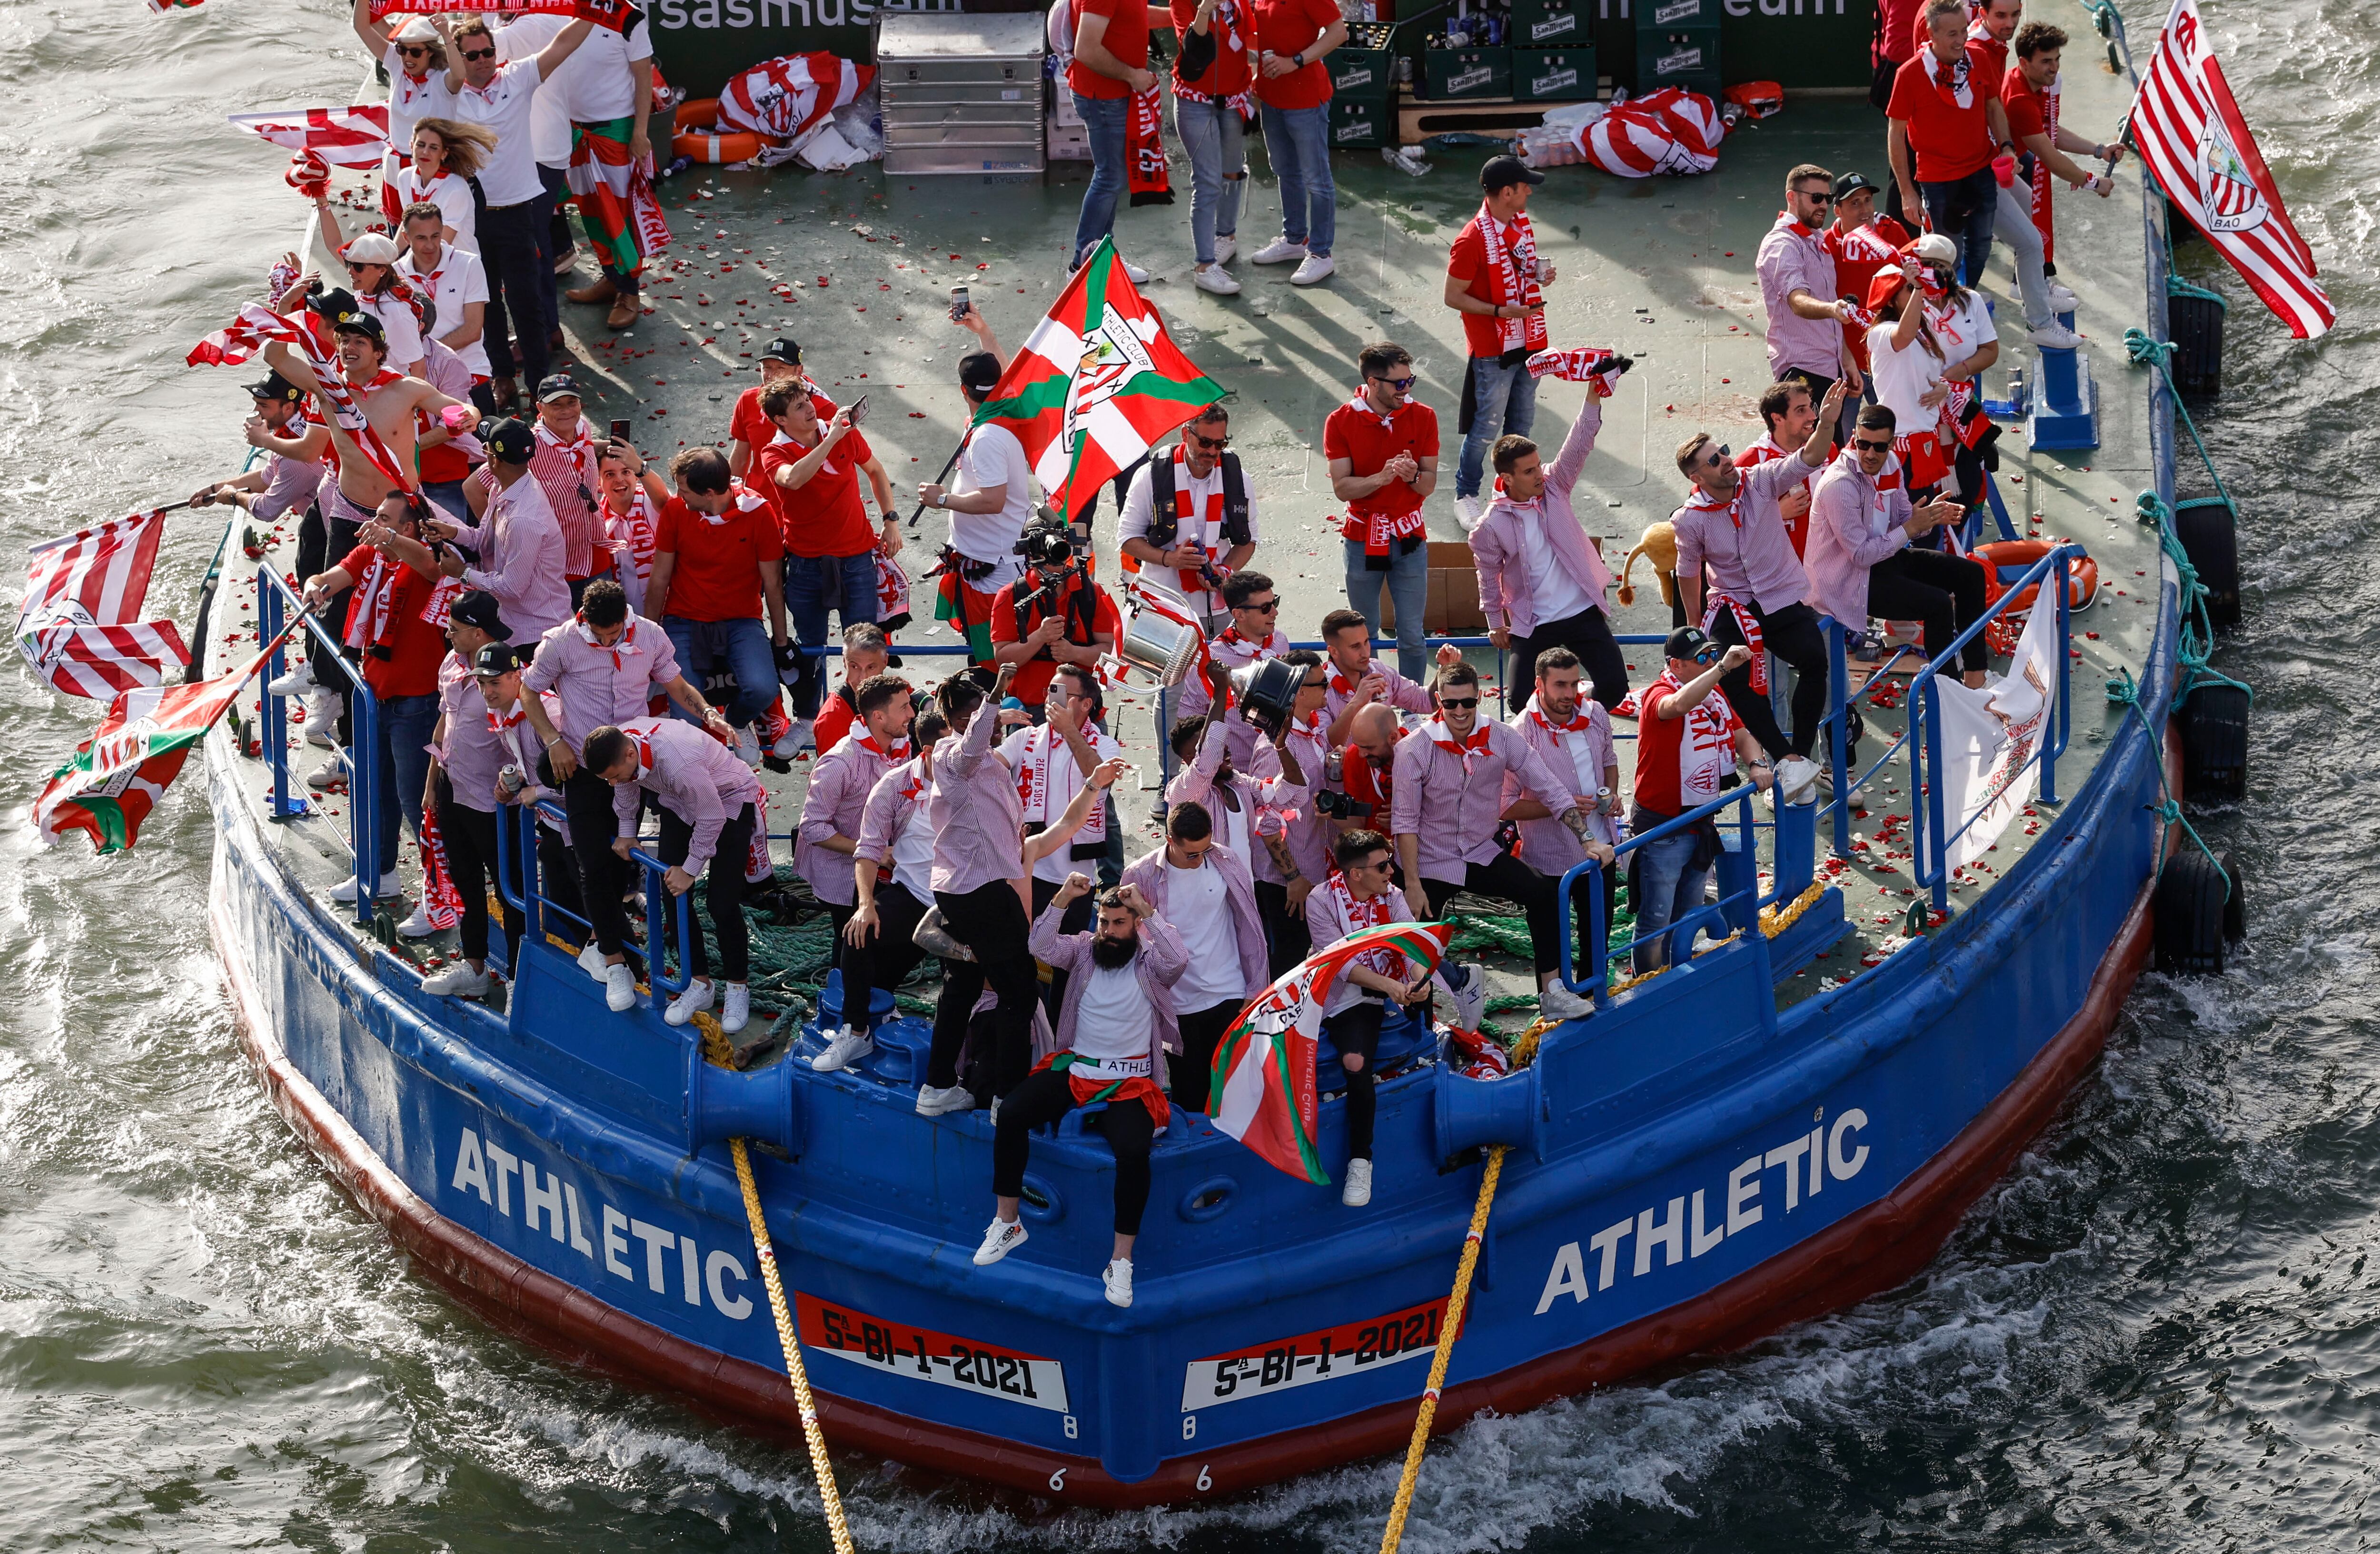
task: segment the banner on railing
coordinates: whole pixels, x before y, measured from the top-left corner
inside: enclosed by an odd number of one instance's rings
[[[1941,769],[1934,779],[1942,784],[1945,825],[1954,838],[1947,851],[1944,868],[1959,868],[1980,857],[2027,804],[2038,785],[2026,778],[2050,735],[2059,680],[2060,634],[2051,577],[2041,585],[2049,607],[2033,609],[2005,676],[1989,679],[1982,689],[1971,689],[1946,674],[1935,676],[1941,727]]]

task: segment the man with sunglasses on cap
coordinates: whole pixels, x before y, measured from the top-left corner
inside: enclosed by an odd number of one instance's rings
[[[1418,885],[1434,917],[1442,916],[1457,893],[1466,891],[1519,902],[1528,919],[1542,1014],[1560,1019],[1574,1017],[1591,1007],[1564,986],[1560,978],[1560,929],[1556,881],[1502,849],[1498,837],[1506,806],[1507,773],[1518,778],[1516,795],[1533,798],[1574,835],[1588,856],[1609,862],[1613,849],[1590,831],[1587,812],[1579,807],[1575,782],[1555,772],[1519,729],[1480,715],[1481,693],[1477,671],[1462,662],[1440,669],[1433,685],[1439,715],[1400,741],[1392,763],[1391,833],[1407,886]]]
[[[1752,650],[1741,644],[1723,649],[1696,627],[1673,629],[1665,644],[1666,670],[1642,695],[1631,833],[1638,837],[1719,796],[1731,755],[1763,791],[1774,781],[1757,745],[1726,698],[1711,694],[1728,674],[1738,673],[1751,661]],[[1642,973],[1670,964],[1672,947],[1661,929],[1703,905],[1710,873],[1721,845],[1717,819],[1707,817],[1696,825],[1640,844],[1631,852],[1630,889],[1638,939],[1633,967]],[[1691,949],[1692,933],[1679,950]]]
[[[1034,513],[1034,469],[1015,434],[994,421],[973,423],[956,456],[957,483],[924,482],[917,488],[920,502],[951,514],[950,537],[941,554],[938,614],[966,640],[975,664],[991,662],[991,610],[998,592],[1019,577],[1018,543]],[[989,322],[970,301],[955,322],[975,334],[980,348],[961,357],[957,370],[962,395],[972,414],[987,402],[1004,371],[1006,360]]]
[[[322,476],[322,457],[330,443],[328,428],[306,422],[301,413],[307,393],[275,371],[248,388],[256,411],[243,426],[248,445],[267,451],[264,463],[231,480],[210,482],[192,495],[190,504],[199,508],[221,503],[235,505],[263,525],[278,524],[285,514],[310,504]]]
[[[1834,200],[1832,175],[1823,167],[1804,163],[1791,169],[1786,181],[1786,207],[1759,245],[1755,264],[1767,317],[1767,350],[1773,379],[1801,381],[1815,401],[1839,378],[1846,380],[1854,395],[1862,388],[1861,371],[1844,336],[1843,325],[1858,316],[1859,309],[1839,287],[1834,258],[1823,242]]]
[[[1753,650],[1744,668],[1730,673],[1724,685],[1728,700],[1780,767],[1787,793],[1798,795],[1817,775],[1809,755],[1828,702],[1828,665],[1823,631],[1807,599],[1810,586],[1779,504],[1827,462],[1849,381],[1838,379],[1828,389],[1805,440],[1794,455],[1739,468],[1727,446],[1700,432],[1679,446],[1675,463],[1694,488],[1671,517],[1677,548],[1677,579],[1687,619],[1722,643],[1742,643]],[[1791,699],[1793,731],[1788,739],[1768,704],[1764,650],[1784,660],[1799,674]]]
[[[1147,580],[1181,594],[1194,613],[1209,631],[1223,610],[1220,585],[1254,556],[1258,536],[1255,501],[1238,456],[1230,452],[1229,412],[1219,401],[1184,427],[1176,448],[1153,454],[1131,478],[1119,517],[1119,547],[1124,570],[1136,574],[1147,568]]]
[[[1526,367],[1527,358],[1549,346],[1542,289],[1555,279],[1555,265],[1541,258],[1526,210],[1532,189],[1546,177],[1513,155],[1498,155],[1485,163],[1478,177],[1484,202],[1452,244],[1442,300],[1461,314],[1469,355],[1460,418],[1463,438],[1456,478],[1456,505],[1467,528],[1476,522],[1480,510],[1479,494],[1490,444],[1500,436],[1528,436],[1535,421],[1536,380]]]
[[[1439,442],[1436,413],[1411,397],[1418,379],[1408,349],[1385,340],[1365,346],[1357,358],[1363,385],[1349,402],[1335,408],[1325,421],[1324,444],[1333,495],[1349,506],[1342,527],[1348,600],[1379,636],[1381,590],[1386,588],[1395,609],[1400,674],[1415,682],[1423,678],[1428,564],[1422,505],[1436,486]]]

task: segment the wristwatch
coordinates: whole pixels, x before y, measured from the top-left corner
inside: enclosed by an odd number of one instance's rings
[[[1305,66],[1307,62],[1302,50],[1295,53],[1292,55],[1294,66],[1301,69]]]

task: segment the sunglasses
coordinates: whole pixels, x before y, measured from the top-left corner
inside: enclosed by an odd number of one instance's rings
[[[1717,444],[1706,459],[1703,461],[1703,467],[1717,468],[1724,467],[1730,456],[1730,449],[1726,443]]]
[[[1439,698],[1439,705],[1443,709],[1476,710],[1481,700],[1476,695],[1469,698]]]
[[[477,60],[495,57],[497,51],[492,47],[477,51],[468,50],[461,51],[461,56],[466,60]]]
[[[1823,192],[1795,191],[1799,197],[1814,203],[1829,204],[1833,202],[1834,197],[1830,192]]]
[[[1714,646],[1706,649],[1695,654],[1693,662],[1705,664],[1716,662],[1721,655],[1721,650]]]
[[[1417,375],[1409,375],[1402,378],[1390,378],[1384,377],[1374,379],[1399,392],[1409,392],[1417,382]]]
[[[1328,681],[1322,677],[1317,677],[1302,680],[1300,684],[1300,689],[1312,689],[1324,688]]]
[[[432,46],[426,44],[398,44],[398,51],[404,55],[428,55],[433,52]]]
[[[1194,431],[1187,434],[1189,440],[1203,449],[1210,451],[1220,451],[1230,445],[1231,438],[1229,434],[1217,438],[1210,438]]]
[[[1386,872],[1390,867],[1390,859],[1385,856],[1347,865],[1348,869],[1358,871]]]
[[[1891,440],[1873,441],[1862,438],[1853,438],[1852,444],[1856,449],[1876,453],[1888,453],[1893,445]]]
[[[1259,602],[1250,602],[1232,607],[1236,610],[1248,610],[1269,615],[1277,614],[1280,608],[1279,600],[1275,600]]]

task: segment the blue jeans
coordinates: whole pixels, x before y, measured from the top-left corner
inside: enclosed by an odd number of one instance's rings
[[[1471,358],[1473,419],[1461,451],[1455,487],[1457,497],[1476,496],[1481,490],[1488,451],[1497,438],[1504,434],[1529,435],[1534,424],[1537,382],[1523,362],[1505,368],[1498,357]]]
[[[1326,103],[1314,108],[1283,110],[1262,104],[1261,115],[1268,154],[1278,178],[1282,207],[1282,237],[1290,242],[1303,244],[1314,257],[1330,257],[1335,235],[1335,187],[1330,166],[1330,105]]]
[[[1691,828],[1656,840],[1636,848],[1635,881],[1639,895],[1632,902],[1635,912],[1634,932],[1640,938],[1656,933],[1703,905],[1712,869],[1691,870],[1688,867],[1699,840]],[[1664,937],[1639,943],[1633,953],[1633,968],[1642,973],[1668,964],[1671,957],[1670,941]]]
[[[873,552],[854,556],[808,558],[789,555],[784,558],[784,599],[795,641],[803,650],[822,649],[827,641],[829,608],[839,608],[844,625],[877,620],[876,566]],[[823,695],[824,656],[805,650],[797,660],[797,679],[792,687],[795,718],[814,719]]]
[[[779,686],[770,637],[758,618],[699,622],[672,615],[661,624],[674,650],[683,675],[699,689],[714,669],[724,668],[735,678],[735,693],[725,712],[729,722],[738,727],[749,724],[774,703]],[[685,709],[672,705],[675,717],[695,722]]]
[[[440,509],[465,525],[474,527],[464,491],[465,480],[450,481],[423,481],[422,494]]]
[[[437,695],[381,698],[377,701],[374,838],[374,866],[383,874],[395,868],[400,817],[419,840],[424,793],[430,761],[427,747],[434,734],[440,709]],[[358,752],[349,748],[350,771]]]
[[[1079,264],[1098,239],[1111,234],[1118,201],[1127,187],[1129,100],[1124,98],[1091,99],[1075,93],[1073,103],[1085,124],[1093,155],[1093,172],[1083,199],[1069,267]]]
[[[1175,127],[1192,164],[1192,223],[1196,260],[1201,265],[1214,261],[1218,237],[1234,237],[1246,178],[1244,122],[1236,109],[1220,101],[1193,103],[1175,99]]]
[[[1949,237],[1959,247],[1963,285],[1973,289],[1981,285],[1994,234],[2000,192],[1993,171],[1988,166],[1960,179],[1918,185],[1933,231]]]
[[[1380,637],[1380,589],[1385,585],[1395,612],[1399,674],[1418,684],[1426,675],[1425,628],[1428,565],[1427,544],[1425,539],[1407,554],[1399,554],[1392,540],[1386,572],[1366,569],[1365,547],[1353,540],[1344,541],[1344,566],[1349,604],[1365,616],[1375,637]]]

